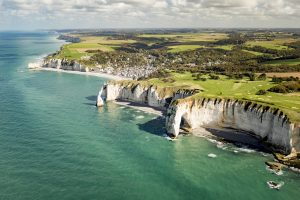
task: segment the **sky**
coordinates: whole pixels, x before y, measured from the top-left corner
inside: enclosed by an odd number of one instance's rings
[[[19,30],[52,29],[87,28],[93,28],[97,29],[106,28],[300,28],[300,0],[0,0],[0,30]]]

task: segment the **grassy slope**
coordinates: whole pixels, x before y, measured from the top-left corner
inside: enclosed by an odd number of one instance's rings
[[[250,81],[247,79],[239,80],[235,80],[229,79],[222,75],[220,80],[216,80],[198,81],[194,80],[191,73],[177,74],[179,73],[173,73],[172,75],[176,82],[172,83],[167,83],[159,79],[151,79],[150,82],[162,86],[186,86],[190,88],[196,88],[205,90],[201,94],[201,96],[208,97],[232,98],[236,99],[254,101],[266,105],[279,108],[285,112],[289,116],[291,120],[300,122],[300,93],[282,94],[273,93],[269,92],[265,95],[255,95],[256,92],[261,89],[265,89],[266,90],[270,88],[275,85],[270,80],[266,81]]]

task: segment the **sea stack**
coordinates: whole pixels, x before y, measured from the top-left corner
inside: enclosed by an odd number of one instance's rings
[[[98,94],[97,99],[96,106],[98,107],[102,107],[104,104],[104,102],[101,96],[103,89],[103,87],[101,87]]]

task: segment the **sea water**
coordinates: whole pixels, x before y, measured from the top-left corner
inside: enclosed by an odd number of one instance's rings
[[[218,144],[196,136],[186,136],[172,142],[165,139],[163,125],[164,120],[154,115],[138,111],[134,109],[109,103],[102,108],[95,108],[96,95],[101,85],[107,80],[97,77],[42,71],[31,71],[27,69],[28,62],[33,62],[51,52],[55,52],[64,43],[56,39],[56,35],[44,32],[1,32],[0,37],[0,200],[38,200],[115,199],[161,200],[194,199],[254,199],[258,200],[275,199],[293,200],[299,198],[300,186],[300,174],[286,170],[279,176],[267,170],[264,162],[272,160],[270,155],[250,150],[241,149],[231,145],[227,148],[220,148]],[[285,183],[279,191],[270,189],[266,183],[271,180]]]

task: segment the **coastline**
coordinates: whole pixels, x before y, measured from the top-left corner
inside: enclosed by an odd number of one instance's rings
[[[115,75],[96,72],[89,72],[71,71],[61,69],[49,68],[37,67],[39,68],[29,68],[29,70],[36,71],[46,71],[59,72],[73,74],[81,75],[92,76],[98,77],[105,78],[113,80],[132,80],[129,78],[127,78]]]

